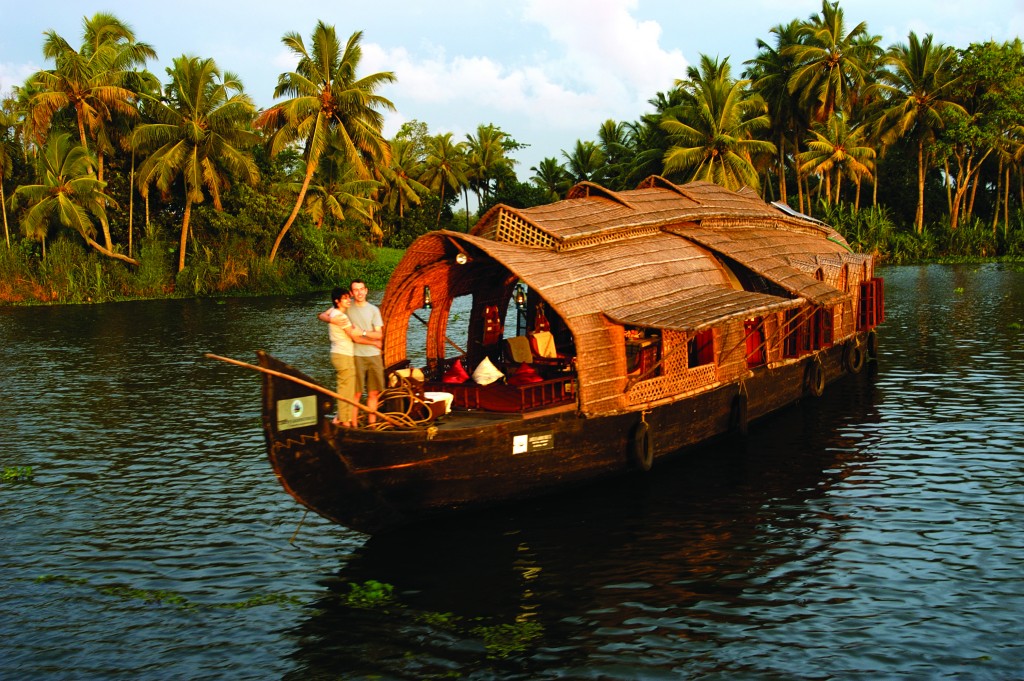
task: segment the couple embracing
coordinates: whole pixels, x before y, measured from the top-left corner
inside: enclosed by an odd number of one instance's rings
[[[332,307],[318,315],[319,320],[329,323],[330,354],[332,363],[337,373],[337,393],[358,403],[365,389],[367,396],[366,405],[369,410],[376,410],[380,391],[384,389],[383,365],[381,351],[384,324],[378,307],[366,301],[368,290],[365,282],[357,279],[352,281],[348,292],[338,286],[331,293]],[[333,422],[338,426],[355,427],[358,423],[358,407],[338,399],[338,413]],[[372,411],[368,416],[368,423],[375,422],[376,416]]]

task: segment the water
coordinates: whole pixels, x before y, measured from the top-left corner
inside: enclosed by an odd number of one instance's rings
[[[1024,666],[1024,275],[1019,268],[989,266],[891,268],[885,271],[888,307],[878,372],[867,372],[752,427],[748,441],[707,447],[648,474],[392,536],[368,538],[310,516],[289,544],[304,513],[277,484],[264,457],[255,373],[201,358],[204,351],[245,359],[264,348],[330,382],[325,329],[313,316],[329,304],[325,297],[213,301],[157,301],[82,307],[0,309],[0,466],[32,466],[32,482],[0,483],[0,678],[65,679],[737,679],[1022,678]],[[353,590],[370,598],[374,581],[393,586],[392,600],[366,609],[349,597]]]

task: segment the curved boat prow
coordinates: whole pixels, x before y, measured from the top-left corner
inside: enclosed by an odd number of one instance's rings
[[[340,450],[338,432],[328,415],[333,405],[329,396],[311,387],[317,385],[313,379],[263,351],[257,351],[259,367],[282,375],[262,373],[263,423],[269,460],[279,481],[287,492],[301,504],[329,520],[362,532],[371,533],[400,522],[399,514],[384,500],[360,481]],[[298,380],[289,380],[286,375]]]

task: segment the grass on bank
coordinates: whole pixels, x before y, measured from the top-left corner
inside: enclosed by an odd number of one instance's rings
[[[360,277],[373,290],[383,290],[404,249],[368,246],[357,234],[322,230],[299,224],[293,231],[292,253],[271,263],[251,239],[236,235],[190,243],[184,270],[176,273],[177,239],[165,237],[157,228],[149,229],[134,253],[141,265],[132,267],[87,249],[80,240],[64,236],[48,241],[44,258],[41,243],[26,239],[13,239],[10,249],[0,242],[0,304],[87,303],[149,298],[282,295],[328,290]],[[856,210],[846,204],[823,208],[819,217],[843,235],[855,251],[874,253],[882,263],[901,265],[929,262],[962,263],[996,259],[1024,262],[1024,214],[1018,212],[1008,225],[993,226],[976,219],[951,230],[947,221],[928,225],[921,235],[904,226],[897,226],[888,211],[880,206]]]

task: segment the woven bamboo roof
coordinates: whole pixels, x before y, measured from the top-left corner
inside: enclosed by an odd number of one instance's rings
[[[793,266],[788,259],[805,257],[818,252],[837,253],[849,250],[845,246],[823,238],[797,233],[733,228],[714,230],[690,226],[668,228],[669,231],[733,259],[792,293],[805,298],[816,304],[827,306],[837,304],[847,299],[849,295]]]
[[[389,283],[381,308],[385,318],[385,363],[403,359],[406,322],[394,310],[414,311],[422,305],[423,286],[430,286],[436,301],[449,301],[470,293],[498,303],[496,296],[509,295],[513,284],[522,279],[562,320],[571,333],[578,364],[580,406],[586,413],[603,413],[623,408],[625,372],[622,325],[641,326],[688,334],[732,320],[752,318],[810,303],[829,307],[850,299],[838,285],[849,265],[864,264],[866,256],[855,254],[834,230],[812,219],[765,203],[751,190],[734,192],[704,181],[680,186],[654,176],[632,191],[613,192],[590,182],[577,185],[563,202],[519,210],[500,205],[490,210],[468,234],[442,230],[425,234],[410,246]],[[740,289],[737,266],[770,282],[770,291],[779,295]],[[430,336],[434,351],[444,351],[444,327],[437,327]],[[459,253],[468,256],[468,264],[454,264]]]
[[[608,317],[618,323],[660,329],[667,329],[692,333],[729,320],[739,318],[747,319],[799,306],[806,302],[803,298],[782,298],[765,294],[709,286],[687,291],[683,295],[656,305],[638,306],[622,306],[604,311]]]
[[[762,227],[803,231],[814,236],[835,235],[834,231],[817,221],[790,210],[785,211],[762,200],[751,190],[732,191],[712,183],[698,181],[680,186],[653,175],[633,190],[614,192],[589,182],[580,183],[570,191],[566,200],[527,209],[515,209],[502,205],[495,206],[482,217],[469,234],[531,246],[552,247],[561,250],[592,245],[596,241],[625,237],[651,227],[659,227],[677,223],[722,220],[732,222],[743,221],[752,228]]]

